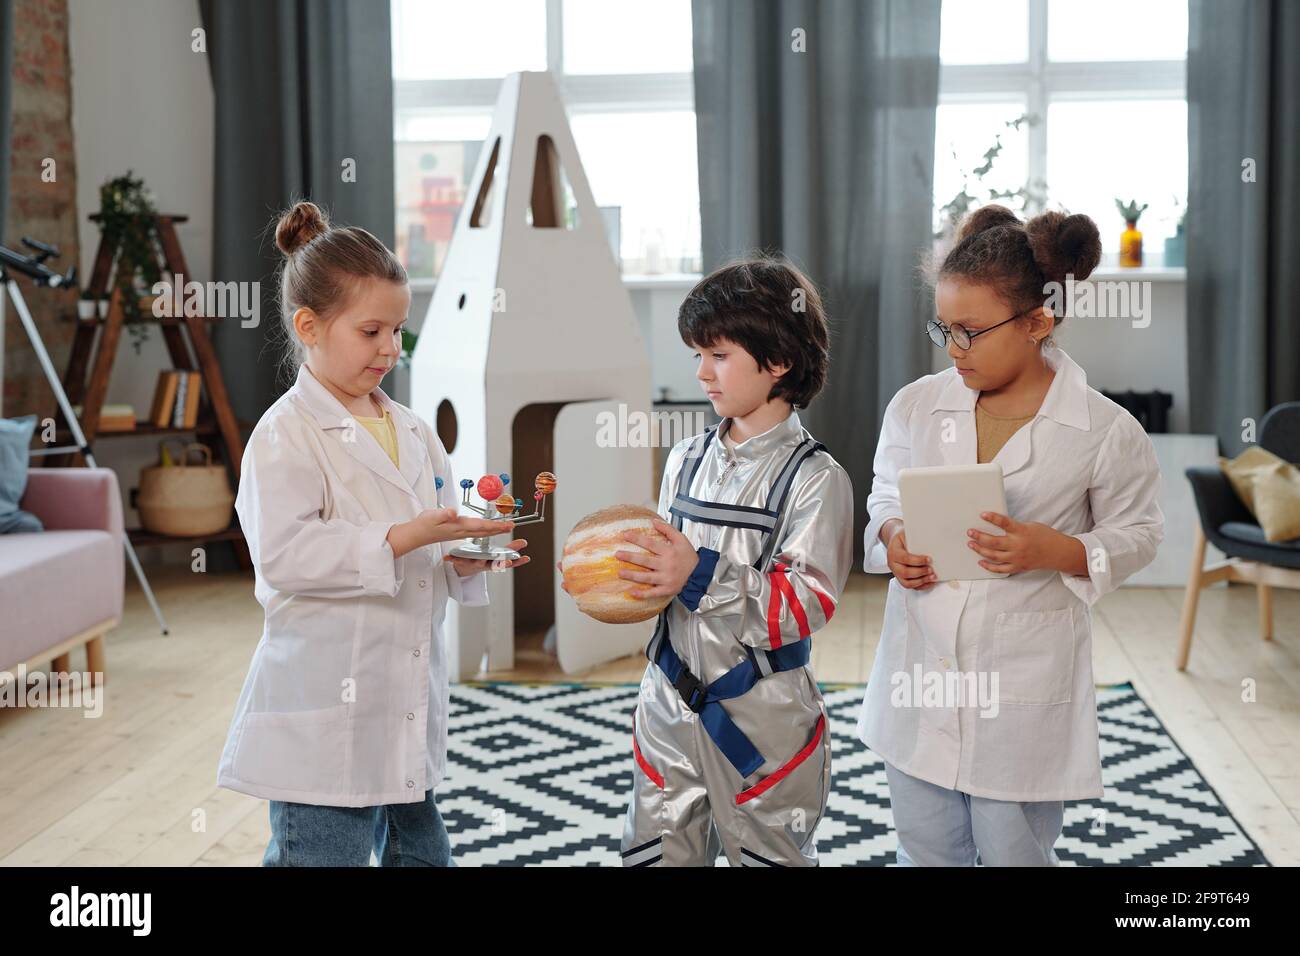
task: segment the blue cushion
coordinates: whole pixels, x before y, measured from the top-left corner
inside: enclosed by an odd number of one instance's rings
[[[20,511],[19,506],[27,485],[28,475],[29,446],[37,423],[37,416],[33,414],[15,419],[0,419],[0,533],[41,530],[41,524],[33,515]]]

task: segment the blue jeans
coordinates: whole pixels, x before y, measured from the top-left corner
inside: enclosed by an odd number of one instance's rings
[[[454,866],[447,831],[435,804],[432,790],[427,790],[423,802],[365,807],[339,807],[270,801],[271,838],[263,859],[263,866],[319,867],[369,866],[372,848],[381,866]]]

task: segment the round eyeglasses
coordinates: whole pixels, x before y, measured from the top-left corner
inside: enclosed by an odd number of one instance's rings
[[[973,339],[1028,314],[1028,312],[1022,312],[992,326],[972,332],[966,329],[963,325],[956,323],[948,326],[936,318],[929,320],[926,326],[926,334],[935,346],[942,348],[946,347],[948,338],[951,337],[954,343],[962,350],[967,350],[971,348]]]

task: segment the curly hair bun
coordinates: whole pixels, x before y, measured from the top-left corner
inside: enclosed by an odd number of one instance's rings
[[[1025,227],[1034,259],[1046,280],[1062,283],[1069,274],[1077,281],[1088,277],[1098,265],[1101,254],[1101,243],[1098,228],[1089,216],[1078,214],[1068,215],[1055,211],[1049,211],[1034,217],[1027,222]]]
[[[958,240],[961,241],[990,229],[1003,226],[1021,227],[1022,223],[1015,213],[1006,207],[995,204],[990,204],[979,208],[966,216],[962,222]]]
[[[315,204],[309,201],[300,201],[282,215],[276,227],[275,239],[277,247],[287,256],[291,255],[313,239],[330,230],[329,222],[324,212]]]

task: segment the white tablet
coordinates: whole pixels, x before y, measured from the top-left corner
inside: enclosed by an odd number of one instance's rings
[[[999,578],[1009,575],[988,570],[978,565],[983,556],[968,546],[970,528],[998,535],[1005,533],[1000,528],[980,518],[980,512],[990,511],[1007,514],[1001,465],[994,463],[969,465],[920,467],[900,469],[898,481],[907,550],[914,554],[929,555],[939,581]]]

